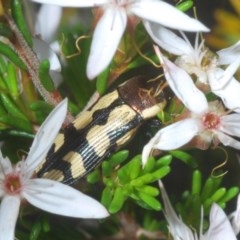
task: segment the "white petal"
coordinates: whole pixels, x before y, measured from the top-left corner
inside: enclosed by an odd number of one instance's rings
[[[168,27],[180,30],[189,31],[209,31],[209,29],[202,24],[202,23],[195,19],[191,18],[187,15],[182,12],[169,4],[165,2],[156,0],[150,0],[146,1],[133,1],[133,2],[129,10],[136,15],[141,18],[158,23],[167,27]]]
[[[237,240],[230,223],[227,217],[224,212],[218,205],[214,203],[211,208],[210,213],[210,226],[208,230],[204,235],[205,238],[209,240]]]
[[[176,95],[190,111],[195,112],[193,113],[201,114],[207,111],[208,109],[208,104],[205,95],[196,87],[188,73],[183,70],[167,59],[163,57],[160,57],[160,61],[162,62],[165,75],[166,79],[167,80],[169,85]]]
[[[240,113],[240,83],[233,77],[229,80],[227,82],[225,81],[223,76],[224,72],[224,70],[220,69],[215,69],[215,71],[213,71],[209,72],[208,77],[209,75],[209,82],[212,92],[222,99],[223,102],[225,106],[229,109]]]
[[[219,57],[219,64],[222,65],[230,64],[234,62],[239,56],[240,52],[240,41],[238,41],[238,42],[231,46],[227,48],[223,49],[219,51],[217,51],[217,53]]]
[[[109,2],[109,0],[31,0],[31,1],[40,3],[45,4],[49,4],[56,5],[64,7],[95,7]]]
[[[231,79],[238,69],[240,65],[240,57],[238,57],[240,56],[236,57],[234,61],[226,68],[224,72],[224,77],[223,75],[224,79],[221,81],[226,82],[230,80],[228,79]]]
[[[237,206],[236,211],[231,214],[229,218],[230,218],[232,225],[232,227],[236,235],[240,232],[240,193],[238,196],[237,202]]]
[[[152,149],[167,150],[171,150],[176,149],[182,146],[190,141],[200,130],[200,124],[198,120],[196,119],[186,119],[172,124],[158,131],[154,137],[149,141],[149,143],[144,146],[142,154],[142,158],[143,166],[147,161],[147,159]]]
[[[13,169],[11,161],[6,157],[4,158],[2,155],[1,149],[0,151],[0,176],[2,177],[9,173],[13,171]]]
[[[233,136],[240,137],[240,114],[230,114],[221,117],[221,121],[222,123],[220,129],[221,131]]]
[[[71,187],[61,183],[54,181],[46,179],[33,179],[28,182],[28,184],[24,190],[23,194],[27,201],[33,205],[41,209],[52,213],[61,215],[65,216],[81,218],[103,218],[109,215],[106,209],[98,202],[94,199],[82,193]]]
[[[218,131],[219,132],[216,132],[217,137],[221,143],[225,146],[229,146],[234,148],[240,150],[240,142],[229,136],[222,132]]]
[[[36,34],[40,34],[42,39],[47,42],[51,42],[56,32],[60,22],[62,14],[62,7],[57,6],[53,5],[42,5],[37,15],[37,21],[35,25],[35,32]]]
[[[28,165],[28,169],[29,173],[35,169],[45,157],[53,142],[56,136],[59,131],[64,120],[66,116],[67,108],[67,99],[65,99],[57,105],[49,115],[42,125],[41,126],[37,133],[35,137],[27,158],[25,163]]]
[[[105,10],[104,14],[99,21],[94,31],[93,37],[91,45],[90,53],[87,65],[87,75],[89,79],[93,79],[98,75],[108,66],[112,59],[116,51],[124,31],[126,27],[127,17],[126,13],[123,9],[119,9],[114,7],[110,7]]]
[[[164,213],[169,225],[169,230],[174,239],[182,239],[187,240],[194,239],[193,234],[193,233],[189,227],[185,225],[183,221],[178,217],[173,208],[171,204],[166,191],[162,182],[162,181],[159,180],[159,186],[161,191],[161,195],[163,200],[164,206]]]
[[[189,54],[193,51],[192,46],[187,43],[184,39],[178,36],[173,32],[163,27],[159,24],[153,22],[147,21],[143,21],[145,27],[147,31],[151,37],[155,42],[158,45],[165,50],[172,54],[177,55]]]
[[[40,39],[36,38],[34,40],[34,44],[33,48],[38,57],[40,61],[48,59],[50,63],[50,69],[55,71],[59,71],[59,73],[61,69],[61,65],[59,60],[56,54],[49,46],[49,44]]]
[[[55,87],[57,88],[60,83],[61,83],[62,79],[62,77],[60,73],[61,69],[61,65],[57,55],[56,54],[50,47],[47,43],[40,39],[35,38],[34,40],[34,44],[33,48],[35,52],[40,60],[49,60],[50,64],[50,75],[53,81]]]
[[[14,240],[15,234],[15,227],[19,211],[20,203],[20,199],[19,197],[11,196],[6,196],[2,199],[0,207],[0,240]]]
[[[156,142],[154,147],[161,150],[171,150],[176,149],[182,146],[190,141],[200,130],[200,122],[196,119],[185,119],[180,121],[163,128],[159,134],[158,141]]]

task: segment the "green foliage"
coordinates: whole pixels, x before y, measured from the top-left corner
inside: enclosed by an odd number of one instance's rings
[[[0,54],[4,55],[6,57],[19,67],[24,70],[26,70],[26,67],[22,60],[20,59],[18,55],[9,45],[4,43],[0,41]]]
[[[211,207],[213,203],[216,203],[223,208],[225,208],[228,201],[232,200],[239,192],[239,187],[235,186],[228,188],[222,186],[222,182],[224,178],[224,174],[220,174],[217,176],[209,176],[204,182],[202,179],[202,173],[198,170],[194,170],[192,177],[191,190],[187,190],[183,192],[182,197],[181,203],[178,203],[177,206],[178,212],[186,223],[192,226],[196,229],[199,229],[201,216],[201,208],[203,207],[204,216],[208,216]]]
[[[45,59],[47,60],[44,60],[40,62],[39,70],[38,74],[39,72],[39,77],[43,86],[45,87],[47,91],[52,92],[53,92],[55,88],[52,80],[49,74],[50,70],[50,65],[49,60]]]
[[[186,1],[182,0],[184,1],[179,1],[176,5],[176,7],[180,10],[184,12],[187,11],[193,7],[194,3],[192,0],[184,0]]]
[[[26,42],[31,46],[33,45],[32,38],[31,34],[26,23],[25,18],[22,7],[22,1],[18,0],[12,0],[11,11],[12,9],[12,15],[14,19],[16,24],[23,36]]]
[[[108,209],[110,213],[115,213],[121,210],[128,198],[131,198],[135,203],[144,208],[158,211],[162,208],[158,198],[159,192],[158,187],[151,186],[153,183],[167,175],[170,171],[171,156],[169,155],[164,156],[157,160],[151,157],[144,168],[142,167],[140,154],[136,156],[120,167],[120,164],[126,160],[128,156],[128,151],[123,150],[118,152],[102,163],[102,177],[105,187],[102,193],[102,202]],[[87,178],[89,183],[95,183],[101,178],[100,175],[99,170],[95,170],[93,173],[89,174]]]

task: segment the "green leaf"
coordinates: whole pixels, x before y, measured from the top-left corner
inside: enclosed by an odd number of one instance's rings
[[[21,60],[16,52],[8,45],[0,41],[0,53],[7,57],[10,60],[20,68],[24,70],[26,70],[27,69],[25,65],[22,60]]]
[[[197,162],[193,157],[193,156],[183,151],[177,150],[173,150],[175,151],[170,151],[170,152],[172,155],[173,156],[179,159],[189,166],[193,168],[196,168],[198,166]]]
[[[211,196],[211,200],[214,202],[218,202],[225,194],[227,190],[225,189],[227,188],[220,188]]]
[[[148,173],[144,175],[139,177],[140,178],[135,179],[131,181],[131,185],[136,187],[140,187],[145,184],[147,184],[151,182],[153,182],[153,177],[151,173]]]
[[[117,187],[114,193],[114,196],[112,201],[109,207],[109,212],[113,214],[114,213],[118,212],[122,207],[126,199],[125,193],[123,189],[121,187]]]
[[[42,230],[42,226],[40,221],[36,221],[33,225],[31,230],[29,239],[32,240],[37,240]]]
[[[41,218],[42,222],[41,220],[42,226],[42,230],[47,233],[48,232],[51,230],[51,226],[49,222],[49,220],[45,215]]]
[[[108,79],[110,68],[111,67],[106,68],[97,78],[96,83],[96,87],[97,91],[101,94],[104,94],[107,88]]]
[[[160,169],[152,173],[152,182],[156,181],[163,178],[165,176],[171,171],[171,168],[169,166],[165,166]]]
[[[1,116],[0,118],[0,122],[4,123],[9,126],[15,128],[19,129],[20,130],[27,131],[25,132],[32,133],[33,131],[32,126],[30,122],[28,120],[16,117],[8,116]]]
[[[206,181],[202,190],[201,197],[202,201],[203,201],[211,196],[212,193],[214,189],[213,190],[214,185],[214,181],[210,176]]]
[[[3,131],[4,130],[0,131],[0,140],[2,140],[9,136],[22,137],[33,139],[35,136],[35,135],[28,132],[16,130],[5,130]]]
[[[113,167],[114,167],[120,164],[126,160],[128,158],[129,152],[128,150],[122,150],[120,151],[119,151],[111,156],[108,160],[108,161],[112,166]]]
[[[146,185],[145,186],[137,187],[136,190],[144,193],[151,196],[155,197],[159,195],[159,190],[158,188]]]
[[[113,192],[111,188],[109,187],[105,187],[102,193],[101,199],[101,203],[106,207],[110,206],[110,204],[113,198]]]
[[[144,174],[152,172],[155,168],[155,164],[156,162],[154,157],[149,157],[151,158],[148,158],[147,162],[144,167],[142,172],[143,176]]]
[[[141,169],[141,156],[139,155],[137,156],[130,161],[127,165],[128,165],[128,173],[130,180],[134,179],[138,177]]]
[[[161,159],[156,160],[156,168],[161,168],[161,167],[170,165],[170,164],[172,160],[172,155],[166,155],[160,158]]]
[[[201,187],[202,175],[200,171],[196,170],[195,172],[194,170],[192,181],[192,195],[196,195],[195,194],[199,195],[201,190]]]
[[[91,184],[93,184],[97,183],[100,179],[100,173],[98,169],[94,170],[94,171],[87,175],[87,182]]]
[[[218,203],[221,204],[227,202],[235,197],[239,192],[239,188],[237,187],[231,187],[231,188],[227,190],[227,191],[224,195],[220,200]]]
[[[102,164],[102,172],[105,177],[109,177],[111,175],[112,171],[112,167],[111,163],[110,163],[107,161],[103,161]]]
[[[12,15],[15,21],[17,26],[23,35],[23,36],[25,40],[28,44],[28,45],[32,47],[33,43],[32,41],[32,37],[30,32],[27,26],[24,15],[22,7],[22,1],[20,0],[12,0],[11,11],[12,9]]]
[[[9,114],[13,117],[15,117],[23,119],[27,121],[28,119],[19,109],[19,107],[15,105],[15,104],[9,96],[3,93],[0,94],[0,98],[1,100],[3,105]]]
[[[187,11],[192,8],[194,3],[193,2],[192,0],[186,0],[188,1],[181,2],[176,5],[176,8],[179,9],[179,10],[184,12]]]
[[[7,71],[8,73],[6,81],[7,86],[10,93],[13,98],[18,98],[16,97],[20,94],[19,92],[18,85],[19,85],[17,76],[15,66],[11,63],[9,62],[7,66]]]
[[[157,199],[143,192],[138,192],[137,194],[142,201],[148,205],[148,206],[157,211],[159,211],[163,208],[162,207],[160,203]]]
[[[52,92],[55,90],[54,84],[52,80],[52,79],[49,74],[50,70],[50,63],[48,59],[44,60],[43,59],[40,63],[39,70],[38,74],[42,84],[47,91]]]
[[[46,102],[39,100],[38,101],[32,102],[29,106],[29,108],[33,111],[38,111],[46,113],[50,113],[53,109],[53,106],[52,106]]]

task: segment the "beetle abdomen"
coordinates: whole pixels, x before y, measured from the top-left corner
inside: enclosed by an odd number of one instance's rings
[[[42,164],[37,171],[38,177],[50,178],[68,184],[72,184],[92,170],[104,159],[131,139],[138,128],[143,122],[147,118],[155,116],[159,110],[163,109],[166,102],[162,92],[154,97],[152,83],[150,83],[147,89],[146,78],[142,77],[136,77],[119,86],[117,90],[111,92],[104,96],[89,110],[82,113],[58,135],[55,141]],[[140,84],[144,83],[143,87]]]

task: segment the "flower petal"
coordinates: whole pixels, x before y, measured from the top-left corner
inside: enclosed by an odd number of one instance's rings
[[[152,21],[171,28],[186,31],[209,31],[209,29],[202,24],[202,23],[195,19],[190,17],[176,8],[165,2],[157,0],[150,0],[146,1],[142,0],[144,1],[133,1],[133,2],[130,7],[129,10],[130,11],[139,17],[144,19],[147,20]]]
[[[204,239],[205,239],[214,240],[212,239],[221,240],[227,240],[225,239],[237,240],[230,223],[225,213],[224,212],[217,204],[213,203],[213,204],[210,211],[210,226],[208,230],[204,235]]]
[[[62,79],[60,74],[59,74],[61,70],[61,65],[57,55],[56,54],[50,47],[47,43],[40,39],[35,38],[33,42],[34,43],[33,48],[38,57],[38,58],[40,61],[48,59],[50,63],[50,76],[51,76],[55,86],[56,87],[58,86]]]
[[[2,199],[0,207],[0,240],[11,240],[15,239],[15,227],[19,211],[20,203],[20,197],[10,196],[7,195]]]
[[[114,7],[110,7],[105,10],[104,14],[99,21],[94,31],[93,37],[91,45],[90,53],[87,65],[87,75],[89,79],[93,79],[98,75],[108,66],[116,51],[124,31],[126,27],[127,19],[126,12],[122,9]]]
[[[221,126],[219,130],[221,130],[223,132],[233,136],[240,137],[240,114],[230,114],[221,117],[221,122],[222,122]]]
[[[81,218],[103,218],[109,215],[106,209],[98,202],[94,199],[82,193],[71,187],[61,183],[52,180],[44,179],[31,179],[25,187],[23,194],[27,201],[33,205],[41,209],[52,213],[61,215],[65,216]]]
[[[176,95],[190,111],[199,114],[206,112],[208,109],[208,104],[205,95],[196,87],[188,73],[186,72],[164,57],[163,57],[160,52],[159,58],[163,66],[164,71],[166,79],[167,80],[169,85]]]
[[[165,50],[172,54],[177,55],[190,54],[193,50],[192,46],[182,38],[178,36],[173,32],[163,27],[159,24],[153,22],[147,21],[143,21],[145,27],[147,31],[151,37],[155,42],[158,45]]]
[[[196,239],[193,237],[193,233],[190,228],[186,225],[184,223],[177,215],[172,206],[169,199],[166,191],[162,182],[162,181],[159,180],[159,186],[161,191],[161,195],[163,200],[164,206],[164,213],[166,218],[169,225],[168,227],[170,232],[173,237],[173,239]]]
[[[62,13],[62,7],[61,7],[54,5],[42,5],[37,15],[37,21],[35,25],[35,33],[41,35],[41,39],[42,39],[45,41],[50,43],[53,39],[54,36],[56,32],[61,19]]]
[[[4,175],[2,176],[4,176],[9,173],[13,171],[13,169],[11,161],[6,157],[4,158],[2,155],[1,149],[0,151],[0,176]]]
[[[227,48],[223,49],[219,51],[217,51],[218,57],[219,55],[219,60],[218,60],[220,65],[224,65],[233,63],[239,56],[240,52],[240,41],[238,41],[238,42],[231,46]]]
[[[59,5],[57,6],[68,7],[96,7],[98,6],[109,2],[109,0],[31,0],[31,1],[40,3],[44,4]]]
[[[171,124],[157,132],[155,136],[149,141],[149,143],[144,146],[142,154],[142,161],[144,166],[147,161],[148,157],[152,149],[167,150],[171,150],[176,149],[182,146],[190,141],[200,130],[200,124],[198,120],[196,119],[185,119],[178,122]]]
[[[221,143],[225,146],[229,146],[234,148],[240,150],[240,142],[229,136],[222,132],[218,131],[216,133],[217,137]]]
[[[220,69],[215,69],[215,70],[208,73],[209,78],[209,82],[212,92],[222,99],[222,100],[224,104],[227,108],[236,112],[240,113],[240,83],[233,77],[232,77],[226,81],[224,77],[224,70]]]
[[[40,61],[48,59],[50,63],[50,69],[52,70],[59,71],[59,73],[61,69],[61,65],[59,60],[56,54],[49,46],[49,44],[40,39],[36,38],[34,40],[34,44],[33,48],[38,57]]]
[[[233,229],[236,235],[240,232],[240,195],[239,193],[237,200],[237,207],[235,212],[234,210],[234,212],[230,214],[229,219],[231,220],[232,226]]]
[[[67,99],[64,99],[63,101],[59,103],[49,115],[42,125],[41,126],[36,135],[33,142],[31,147],[27,158],[25,162],[28,166],[28,169],[29,173],[35,169],[45,157],[53,142],[56,136],[59,131],[64,120],[66,116],[67,108]]]

